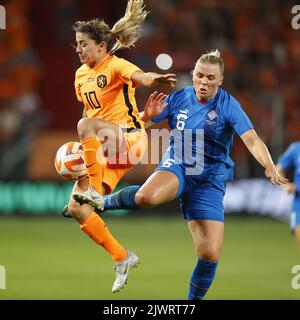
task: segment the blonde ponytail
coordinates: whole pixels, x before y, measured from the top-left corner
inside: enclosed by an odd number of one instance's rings
[[[145,9],[144,0],[128,0],[125,15],[117,22],[115,24],[111,30],[111,33],[116,42],[115,43],[109,53],[111,54],[120,49],[125,48],[129,48],[133,46],[137,41],[140,38],[141,34],[142,25],[148,13]]]

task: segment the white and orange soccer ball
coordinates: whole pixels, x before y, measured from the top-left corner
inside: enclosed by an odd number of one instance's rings
[[[67,142],[59,148],[56,154],[55,158],[54,163],[56,170],[60,176],[67,180],[72,181],[80,180],[87,177],[87,172],[84,160],[83,154],[83,150],[82,145],[78,142]]]

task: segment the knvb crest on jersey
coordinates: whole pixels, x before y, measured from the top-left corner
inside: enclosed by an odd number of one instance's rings
[[[99,75],[97,78],[97,82],[98,88],[99,86],[102,90],[107,84],[107,79],[106,75]]]

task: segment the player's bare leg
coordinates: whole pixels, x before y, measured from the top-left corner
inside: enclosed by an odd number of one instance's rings
[[[179,186],[179,182],[177,176],[171,172],[162,170],[156,172],[151,175],[135,195],[135,201],[138,207],[150,207],[154,206],[171,201],[171,200],[175,199]]]
[[[128,209],[131,210],[140,208],[144,208],[151,207],[173,200],[177,195],[179,187],[179,182],[177,176],[171,172],[161,170],[154,173],[149,177],[142,187],[135,185],[130,186],[123,189],[122,190],[104,197],[104,210]]]
[[[223,222],[207,220],[193,220],[188,222],[189,229],[191,233],[196,253],[198,258],[205,260],[212,261],[217,261],[220,257],[224,241],[224,224]]]
[[[224,240],[224,224],[223,222],[207,220],[190,220],[188,224],[194,243],[196,253],[198,258],[197,263],[193,271],[190,282],[190,287],[188,297],[189,300],[203,299],[214,279]]]
[[[70,215],[80,223],[87,219],[90,214],[94,211],[92,207],[86,204],[81,206],[80,204],[73,199],[73,194],[76,193],[83,193],[88,190],[89,184],[89,180],[86,178],[75,183],[69,200],[68,207],[68,211]]]

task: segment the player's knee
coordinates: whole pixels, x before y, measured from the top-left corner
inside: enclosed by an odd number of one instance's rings
[[[154,206],[158,204],[157,199],[157,197],[155,193],[150,191],[144,192],[146,191],[138,191],[135,196],[135,200],[136,204],[140,207],[150,207]]]
[[[221,248],[219,245],[211,243],[206,243],[206,245],[197,247],[197,254],[200,259],[208,261],[215,261],[219,260],[221,253]]]
[[[85,118],[83,118],[79,120],[77,124],[77,131],[80,138],[82,138],[87,127],[87,122]]]
[[[77,131],[79,136],[81,140],[86,138],[90,136],[92,133],[95,134],[93,128],[92,128],[90,119],[86,118],[81,118],[83,119],[80,119],[77,125]]]

